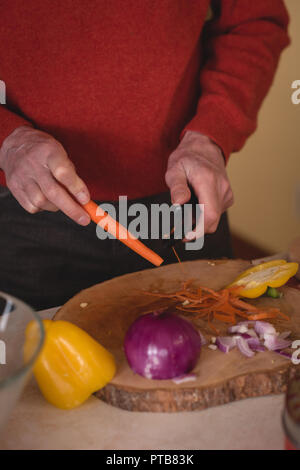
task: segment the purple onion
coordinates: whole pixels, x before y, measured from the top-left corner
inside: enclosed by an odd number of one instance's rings
[[[256,321],[254,325],[254,329],[257,334],[261,336],[263,336],[266,334],[276,335],[276,331],[274,327],[271,323],[262,321]]]
[[[243,321],[235,325],[228,328],[229,333],[233,334],[233,336],[221,337],[217,337],[217,345],[221,351],[226,353],[236,345],[242,354],[248,357],[252,357],[255,352],[266,351],[266,349],[273,351],[286,357],[291,357],[290,353],[287,353],[283,350],[291,346],[291,341],[287,339],[290,335],[292,331],[286,331],[281,333],[277,333],[274,326],[271,323],[262,321]],[[249,328],[249,325],[252,325],[254,329]]]
[[[292,341],[280,338],[280,337],[275,335],[269,334],[264,334],[264,344],[267,349],[273,351],[285,349],[291,346]]]
[[[225,353],[227,353],[236,346],[236,339],[233,335],[232,337],[228,336],[223,336],[225,337],[217,337],[216,340],[216,344],[221,351]]]
[[[228,328],[228,332],[230,333],[243,334],[247,333],[248,330],[248,326],[244,324],[239,324],[232,326]]]
[[[247,340],[252,338],[252,337],[249,333],[249,332],[245,333],[242,333],[237,335],[237,336],[241,336],[243,338]]]
[[[248,329],[248,330],[247,334],[252,337],[258,339],[258,335],[257,334],[254,330],[255,329]]]
[[[198,332],[200,336],[201,342],[201,346],[203,346],[207,344],[207,342],[204,336],[200,331],[199,329]]]
[[[140,316],[130,327],[125,337],[124,348],[129,365],[134,372],[147,378],[152,379],[170,379],[181,376],[191,371],[196,365],[201,349],[201,339],[198,331],[194,328],[190,322],[169,311],[160,313],[154,312]]]
[[[195,381],[197,379],[197,375],[192,373],[188,373],[190,374],[185,374],[181,376],[177,377],[171,380],[175,383],[178,384],[179,384],[191,381]]]
[[[263,352],[267,349],[263,346],[258,338],[250,337],[252,338],[247,339],[247,343],[250,348],[252,351]]]
[[[275,350],[274,352],[281,355],[282,356],[288,358],[286,359],[290,359],[292,358],[292,354],[291,352],[283,351],[285,350],[279,351]]]
[[[247,340],[239,336],[237,337],[236,338],[236,343],[239,349],[242,354],[248,357],[252,357],[255,353],[254,352],[249,346]]]
[[[252,325],[252,326],[257,322],[253,320],[243,320],[245,321],[241,321],[236,324],[239,326],[240,326],[244,325],[248,327],[250,326],[248,325]]]
[[[291,333],[291,331],[287,331],[280,333],[278,337],[282,339],[285,339],[289,337]]]

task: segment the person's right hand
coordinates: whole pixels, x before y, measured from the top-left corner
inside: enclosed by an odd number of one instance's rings
[[[81,206],[90,200],[89,192],[84,182],[79,178],[74,167],[62,145],[54,138],[46,133],[27,126],[22,126],[13,131],[4,141],[0,150],[0,167],[4,171],[8,188],[23,208],[32,214],[42,210],[54,211],[60,210],[80,225],[88,225],[91,218]]]

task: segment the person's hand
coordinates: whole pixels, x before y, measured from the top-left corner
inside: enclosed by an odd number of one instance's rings
[[[62,145],[54,138],[46,133],[27,126],[22,126],[13,131],[4,141],[0,150],[0,166],[5,174],[7,186],[23,208],[32,214],[42,210],[53,211],[60,210],[80,225],[87,225],[91,219],[79,203],[84,204],[90,200],[89,192],[85,184],[76,173],[74,166],[68,157]]]
[[[197,132],[187,131],[176,150],[169,156],[167,171],[165,177],[166,182],[170,190],[172,203],[181,205],[187,203],[192,195],[188,186],[191,186],[198,200],[198,204],[204,204],[204,233],[213,233],[217,228],[222,213],[233,204],[233,195],[227,175],[223,156],[220,148],[207,137]],[[194,231],[186,234],[186,239],[192,240],[203,235],[199,222]]]

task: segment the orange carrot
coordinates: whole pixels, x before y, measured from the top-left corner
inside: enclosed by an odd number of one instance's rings
[[[253,314],[248,316],[249,319],[252,320],[258,320],[267,319],[276,318],[277,316],[277,314],[276,313],[268,312],[260,312],[262,313]]]
[[[185,270],[178,254],[174,246],[172,246],[172,251],[173,249],[174,254],[177,259],[179,263],[179,266],[183,275],[185,276],[186,274]]]
[[[219,335],[220,334],[218,329],[215,327],[214,326],[211,321],[210,318],[210,314],[208,317],[208,326],[215,332],[218,337]],[[211,312],[211,315],[214,316],[214,312]]]
[[[250,311],[258,311],[258,308],[251,304],[249,304],[249,303],[236,298],[232,298],[234,299],[231,299],[231,303],[236,306],[244,309]]]
[[[233,316],[238,315],[240,311],[234,308],[230,305],[228,304],[227,304],[219,306],[216,310],[217,312],[231,316]]]
[[[219,313],[216,312],[214,315],[214,318],[217,320],[227,323],[235,323],[235,316],[233,315],[223,315]]]
[[[87,204],[83,205],[84,208],[87,212],[92,220],[106,231],[107,231],[127,246],[138,254],[146,259],[156,266],[160,266],[164,260],[160,256],[147,247],[124,227],[115,220],[106,212],[91,199]]]
[[[279,315],[286,320],[289,321],[291,320],[290,317],[279,310],[278,311],[278,315]]]

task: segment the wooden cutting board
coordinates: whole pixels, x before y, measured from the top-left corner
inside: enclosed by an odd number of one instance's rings
[[[106,402],[124,409],[134,411],[148,411],[165,412],[202,409],[249,397],[280,393],[285,391],[288,378],[294,374],[295,368],[290,360],[273,352],[261,352],[250,358],[245,357],[236,348],[227,354],[211,349],[206,345],[202,349],[198,363],[194,371],[198,375],[196,380],[177,385],[172,380],[150,380],[133,373],[127,363],[123,350],[123,343],[126,332],[131,323],[141,314],[166,305],[168,301],[159,299],[143,294],[142,290],[170,293],[179,288],[183,280],[194,279],[194,284],[219,289],[224,287],[229,283],[241,272],[250,267],[250,262],[243,260],[201,260],[169,265],[122,276],[102,283],[80,292],[65,304],[56,314],[55,320],[67,320],[81,327],[114,354],[117,364],[117,372],[113,380],[106,387],[94,394]],[[252,302],[259,305],[280,307],[282,311],[290,315],[292,321],[276,320],[276,330],[281,331],[292,330],[291,339],[300,339],[300,290],[285,287],[283,299],[262,298]],[[206,321],[198,320],[196,325],[209,341],[213,333],[208,329]],[[226,325],[215,322],[221,333],[226,334]]]

